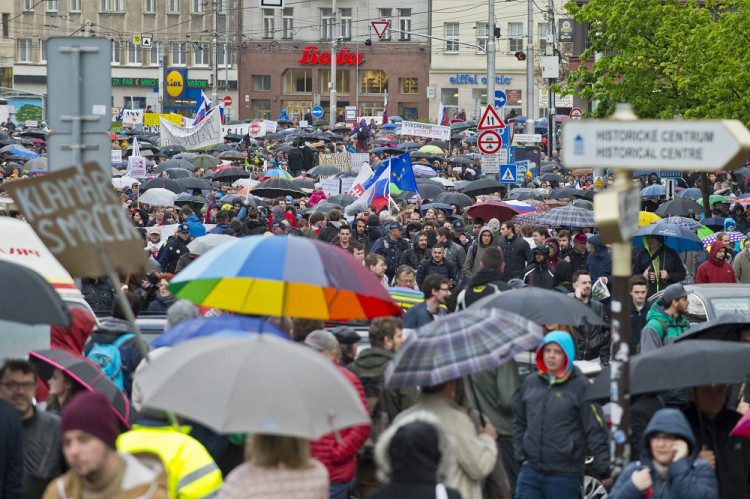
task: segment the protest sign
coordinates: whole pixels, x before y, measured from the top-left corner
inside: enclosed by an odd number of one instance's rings
[[[207,148],[223,143],[220,114],[217,110],[219,108],[213,108],[208,114],[198,125],[191,127],[184,127],[178,126],[160,117],[161,139],[162,146],[171,145],[180,145],[189,150]]]
[[[146,168],[147,159],[141,156],[130,156],[128,159],[128,167],[125,176],[139,179],[147,177]]]
[[[340,179],[336,178],[332,179],[328,178],[326,179],[321,179],[320,182],[323,188],[324,193],[329,197],[340,194],[341,192],[341,183]]]
[[[116,162],[121,162],[122,160],[122,151],[118,149],[119,150],[111,150],[111,160],[113,163]]]
[[[246,123],[239,123],[241,124],[225,125],[221,125],[222,133],[222,137],[224,137],[228,134],[241,135],[243,136],[249,133],[250,124]]]
[[[416,122],[404,121],[402,123],[401,135],[403,136],[407,135],[427,137],[438,140],[443,140],[450,141],[450,127]]]
[[[122,120],[123,126],[128,127],[132,127],[136,125],[143,124],[144,114],[142,109],[123,109]]]
[[[352,170],[352,160],[350,152],[338,152],[340,153],[326,154],[321,154],[319,158],[319,165],[325,165],[334,166],[342,171],[347,171]]]

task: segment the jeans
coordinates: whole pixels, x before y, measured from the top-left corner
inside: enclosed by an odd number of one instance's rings
[[[329,488],[329,495],[330,499],[349,499],[352,482],[341,483],[339,482],[331,482]]]
[[[539,472],[527,463],[522,466],[518,477],[515,498],[518,499],[579,499],[583,481],[582,477],[576,477],[560,475],[546,475]]]

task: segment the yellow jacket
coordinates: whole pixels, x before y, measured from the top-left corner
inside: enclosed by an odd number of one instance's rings
[[[117,448],[122,451],[131,453],[148,452],[159,455],[167,471],[169,497],[175,499],[198,499],[211,496],[217,493],[222,486],[223,482],[221,471],[203,446],[197,440],[182,432],[189,431],[188,427],[162,426],[147,426],[133,425],[133,430],[119,435],[117,442]]]

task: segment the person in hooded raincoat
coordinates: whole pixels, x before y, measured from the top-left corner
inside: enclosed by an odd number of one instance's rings
[[[352,129],[352,137],[356,137],[356,153],[368,153],[368,140],[370,137],[371,133],[365,119],[362,119],[359,124]]]
[[[709,251],[709,260],[700,265],[696,273],[695,284],[712,283],[736,283],[737,279],[732,265],[727,261],[726,257],[728,250],[727,246],[721,241],[716,240],[711,243]]]

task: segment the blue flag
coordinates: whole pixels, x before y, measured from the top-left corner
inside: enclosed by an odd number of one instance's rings
[[[409,152],[406,152],[390,159],[391,175],[391,182],[397,187],[402,190],[418,192],[417,185],[412,166],[412,164]]]

